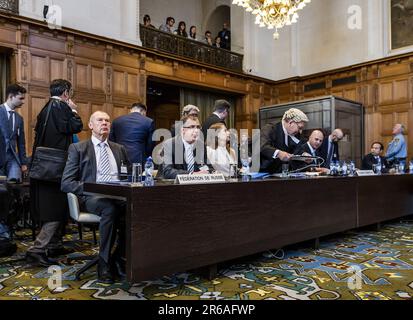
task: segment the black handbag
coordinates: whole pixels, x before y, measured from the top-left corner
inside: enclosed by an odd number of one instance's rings
[[[44,147],[39,146],[35,148],[30,168],[30,173],[29,175],[31,179],[50,181],[58,182],[61,180],[66,163],[68,155],[67,151],[59,149]],[[53,103],[49,103],[48,109],[45,122],[43,128],[42,134],[39,140],[39,144],[41,145],[41,143],[44,138],[46,128],[50,115],[52,104]]]

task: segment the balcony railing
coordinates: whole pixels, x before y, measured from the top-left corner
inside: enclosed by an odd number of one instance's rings
[[[224,68],[239,72],[242,72],[243,62],[243,55],[238,54],[230,51],[214,47],[201,42],[178,36],[152,28],[150,28],[140,25],[140,35],[143,47],[154,49],[181,57],[187,58],[207,64]]]
[[[0,0],[0,11],[5,12],[16,14],[19,14],[19,1],[17,0]]]

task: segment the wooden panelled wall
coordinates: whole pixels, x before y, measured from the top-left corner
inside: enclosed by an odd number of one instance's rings
[[[75,93],[74,100],[79,108],[79,112],[84,122],[84,131],[80,134],[80,138],[91,136],[87,125],[90,114],[97,110],[107,111],[112,118],[126,114],[130,105],[135,102],[146,102],[146,85],[148,77],[154,77],[211,90],[217,89],[239,96],[236,107],[237,128],[253,129],[256,125],[256,112],[261,106],[275,103],[273,82],[204,66],[162,55],[138,47],[116,42],[71,30],[51,30],[43,23],[20,17],[5,17],[0,15],[0,46],[13,50],[12,64],[13,72],[13,79],[23,84],[28,90],[26,102],[20,112],[25,120],[28,151],[31,150],[34,133],[33,129],[38,114],[49,98],[48,88],[51,80],[58,78],[67,79],[73,83]]]
[[[387,144],[391,139],[391,131],[394,123],[400,122],[406,124],[407,128],[413,128],[413,54],[396,57],[343,69],[306,77],[274,82],[246,75],[233,73],[201,65],[159,54],[140,48],[71,30],[52,31],[45,24],[21,17],[7,17],[0,14],[0,47],[10,48],[13,52],[12,63],[12,77],[28,88],[27,102],[21,112],[26,121],[27,145],[30,151],[33,139],[33,129],[37,115],[49,97],[48,87],[52,79],[63,78],[70,80],[74,85],[76,102],[85,125],[81,138],[89,137],[87,122],[90,114],[97,110],[104,110],[114,118],[127,113],[129,107],[133,102],[146,101],[146,85],[148,77],[155,77],[210,90],[217,89],[239,96],[236,107],[236,129],[252,129],[257,127],[257,112],[260,107],[331,94],[361,102],[365,107],[365,143],[367,152],[372,141],[379,140]],[[409,156],[413,157],[413,135],[407,131],[409,150]]]
[[[362,103],[365,108],[365,151],[369,152],[371,143],[375,141],[382,141],[387,149],[387,144],[392,140],[392,129],[395,123],[405,124],[407,128],[406,133],[409,151],[409,157],[413,157],[413,133],[409,130],[413,130],[413,53],[401,56],[380,60],[352,67],[287,81],[281,81],[276,84],[277,103],[281,103],[328,95],[334,95]]]

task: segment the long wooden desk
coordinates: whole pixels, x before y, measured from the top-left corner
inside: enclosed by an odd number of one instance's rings
[[[85,185],[84,191],[126,198],[128,203],[126,223],[127,245],[127,273],[129,282],[136,282],[174,273],[181,272],[313,239],[413,214],[413,175],[384,175],[373,177],[322,178],[298,180],[270,180],[209,185],[185,186],[161,184],[151,188],[89,184]]]

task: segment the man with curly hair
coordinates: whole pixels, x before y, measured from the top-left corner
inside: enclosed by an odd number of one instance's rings
[[[261,172],[274,173],[280,173],[282,170],[282,164],[289,162],[295,150],[300,142],[300,134],[309,120],[307,116],[300,110],[293,108],[285,113],[281,122],[277,123],[275,122],[267,124],[261,131]]]

